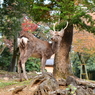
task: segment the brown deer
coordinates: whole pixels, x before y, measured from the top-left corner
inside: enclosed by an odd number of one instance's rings
[[[21,81],[22,80],[21,75],[21,67],[23,71],[23,75],[26,80],[28,80],[25,69],[25,63],[29,57],[33,57],[40,58],[41,60],[41,71],[44,72],[46,60],[50,58],[52,54],[53,55],[57,50],[61,40],[64,33],[64,30],[67,28],[68,24],[68,22],[65,28],[58,32],[54,31],[56,30],[52,31],[51,29],[50,33],[52,34],[52,38],[50,39],[52,39],[52,43],[46,42],[48,41],[43,41],[34,36],[32,33],[25,32],[21,35],[20,36],[18,39],[18,45],[20,53],[20,55],[18,63],[18,72],[20,76]]]

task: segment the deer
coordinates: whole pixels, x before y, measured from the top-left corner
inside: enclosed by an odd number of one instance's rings
[[[53,36],[51,37],[52,43],[47,42],[49,41],[44,41],[40,39],[39,39],[32,34],[33,33],[26,32],[22,33],[18,39],[18,46],[20,54],[19,56],[18,65],[18,71],[20,79],[20,81],[22,81],[21,70],[22,68],[24,78],[27,80],[28,80],[28,78],[26,74],[25,65],[26,62],[29,57],[31,57],[40,58],[41,60],[41,72],[44,73],[45,71],[45,66],[46,60],[50,58],[55,52],[56,54],[57,48],[58,50],[59,45],[64,33],[64,30],[67,28],[68,24],[68,22],[66,26],[66,27],[60,31],[50,30],[50,34]],[[55,28],[55,25],[54,26]]]

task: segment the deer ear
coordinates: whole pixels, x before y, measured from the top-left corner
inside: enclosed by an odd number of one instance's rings
[[[60,36],[63,36],[64,34],[64,30],[63,28],[60,32]]]
[[[51,30],[50,29],[50,34],[53,35],[54,35],[55,31]]]

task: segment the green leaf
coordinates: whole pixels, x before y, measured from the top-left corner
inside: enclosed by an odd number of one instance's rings
[[[66,90],[70,90],[70,88],[66,88]]]

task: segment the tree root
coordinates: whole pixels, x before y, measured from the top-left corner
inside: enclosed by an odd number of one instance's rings
[[[95,81],[93,84],[93,82],[81,79],[78,78],[74,76],[69,76],[66,81],[66,83],[67,85],[72,84],[76,86],[83,86],[93,88],[95,88]]]
[[[12,95],[14,95],[23,90],[26,86],[25,85],[20,87],[15,88],[15,89],[12,93]]]
[[[19,93],[21,92],[23,93],[27,92],[28,93],[29,91],[29,94],[23,94],[26,95],[95,95],[95,91],[94,93],[95,87],[95,82],[87,81],[83,80],[73,76],[69,76],[65,81],[65,79],[61,79],[57,81],[56,80],[53,76],[53,75],[49,73],[45,73],[43,74],[35,76],[37,77],[32,78],[32,80],[28,86],[26,86],[28,87],[24,86],[17,88],[14,90],[12,95],[23,95]]]
[[[32,82],[31,83],[30,87],[29,88],[31,87],[32,92],[31,95],[49,95],[49,92],[54,91],[59,88],[59,86],[56,80],[55,81],[55,77],[54,79],[52,75],[48,73],[44,73],[44,74],[38,76],[34,78]]]

